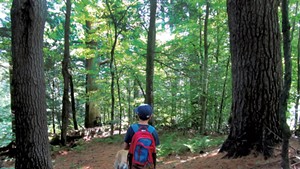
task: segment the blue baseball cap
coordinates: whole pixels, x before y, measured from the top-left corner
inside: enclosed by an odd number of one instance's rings
[[[151,106],[147,104],[141,104],[141,105],[134,109],[134,112],[138,115],[141,120],[148,120],[151,116],[153,112],[153,110]]]

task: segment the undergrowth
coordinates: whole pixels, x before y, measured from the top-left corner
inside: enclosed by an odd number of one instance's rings
[[[169,131],[159,135],[160,141],[160,145],[156,147],[158,151],[157,153],[158,157],[163,157],[174,154],[182,154],[187,152],[198,153],[199,153],[210,147],[215,147],[220,145],[224,142],[225,138],[224,136],[206,136],[200,135],[186,136],[188,135],[181,133],[183,132],[173,132]],[[119,143],[123,143],[124,135],[114,135],[113,137],[99,138],[94,139],[95,142],[101,142],[111,144]]]
[[[157,153],[158,157],[165,157],[171,155],[180,155],[188,152],[195,153],[200,153],[201,151],[205,152],[207,148],[220,146],[225,140],[225,136],[206,136],[194,134],[195,135],[187,135],[180,132],[169,131],[159,134],[160,144],[157,148]],[[79,153],[85,150],[89,144],[86,144],[86,141],[82,140],[76,141],[76,146],[72,148],[68,147],[52,146],[52,153],[61,151],[62,150],[71,150],[75,151]],[[100,142],[108,144],[123,144],[124,135],[114,135],[113,137],[97,138],[92,139],[90,143],[98,143]]]
[[[200,153],[206,149],[210,147],[215,147],[220,145],[224,142],[225,138],[224,136],[206,136],[200,135],[188,136],[183,134],[179,132],[174,132],[172,133],[164,133],[164,134],[160,136],[160,142],[161,144],[157,147],[158,151],[158,156],[163,157],[174,154],[181,154],[189,152],[194,153]]]
[[[119,143],[123,143],[124,137],[124,135],[115,135],[112,137],[108,136],[110,137],[100,138],[96,138],[92,141],[98,142],[101,142],[110,144]]]
[[[163,132],[165,133],[159,135],[160,143],[160,144],[157,148],[157,153],[158,157],[165,157],[170,155],[174,155],[178,154],[178,155],[189,152],[194,153],[198,153],[205,152],[206,149],[211,147],[215,147],[219,146],[224,142],[225,138],[223,135],[217,136],[205,136],[197,134],[192,135],[188,135],[184,134],[181,132],[175,132],[169,131],[167,132]],[[123,134],[121,135],[114,135],[113,137],[97,138],[92,139],[92,143],[103,142],[101,143],[112,144],[122,144],[123,142],[124,136]],[[85,141],[81,140],[77,142],[77,146],[71,149],[78,152],[80,152],[86,149],[87,144],[85,144]],[[58,147],[57,151],[63,149]]]

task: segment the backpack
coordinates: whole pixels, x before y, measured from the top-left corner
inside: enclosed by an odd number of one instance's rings
[[[140,126],[140,128],[138,124],[134,124],[133,123],[132,128],[135,134],[133,135],[129,151],[130,156],[130,167],[134,166],[137,167],[137,166],[142,167],[154,168],[155,164],[155,159],[152,158],[155,157],[156,150],[155,146],[155,142],[154,138],[152,134],[155,130],[156,129],[152,126],[148,125],[149,126]]]

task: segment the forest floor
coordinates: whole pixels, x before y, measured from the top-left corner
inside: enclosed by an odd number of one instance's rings
[[[279,147],[275,148],[274,157],[265,160],[262,156],[255,156],[253,153],[248,156],[236,159],[223,159],[225,154],[221,153],[217,153],[220,147],[215,147],[205,150],[205,153],[200,154],[194,153],[188,153],[177,155],[171,155],[167,157],[158,159],[157,169],[170,169],[174,168],[179,169],[280,169],[281,155],[280,157],[281,148]],[[63,150],[53,151],[52,156],[54,169],[113,169],[116,152],[122,149],[122,143],[109,142],[95,141],[98,139],[93,139],[86,141],[80,146]],[[290,161],[292,164],[292,169],[300,169],[299,155],[296,153],[300,151],[300,144],[299,139],[292,137],[290,140]],[[10,166],[7,162],[5,167],[12,167],[13,163],[11,161]]]
[[[225,154],[221,153],[218,153],[219,147],[215,148],[211,148],[203,154],[188,153],[179,155],[172,155],[168,157],[164,158],[159,158],[158,161],[157,169],[170,169],[174,168],[181,169],[280,169],[281,156],[280,155],[280,147],[275,148],[275,156],[266,160],[261,156],[256,156],[252,154],[248,156],[236,159],[223,159]],[[54,169],[113,169],[116,152],[122,148],[122,144],[98,142],[99,143],[91,142],[86,147],[86,149],[79,151],[62,151],[54,157]],[[300,145],[299,140],[295,138],[291,138],[290,145],[290,157],[293,169],[300,168],[300,165],[297,165],[296,161],[298,161],[296,155],[296,151],[300,149]]]

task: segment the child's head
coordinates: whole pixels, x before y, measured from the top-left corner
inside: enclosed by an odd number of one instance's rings
[[[142,104],[133,110],[135,111],[135,112],[138,116],[140,120],[145,121],[150,119],[153,113],[153,110],[151,106],[147,104]]]

